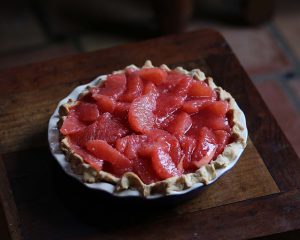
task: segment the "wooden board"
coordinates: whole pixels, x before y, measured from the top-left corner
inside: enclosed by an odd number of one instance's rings
[[[200,210],[232,203],[276,193],[278,193],[279,189],[268,171],[261,158],[257,152],[250,139],[249,139],[247,147],[244,152],[239,161],[233,169],[219,180],[210,186],[204,189],[201,194],[193,199],[176,207],[176,212],[181,214],[183,213],[192,212]]]
[[[25,232],[28,239],[37,239],[41,236],[43,231],[52,232],[61,232],[61,228],[70,235],[63,235],[65,238],[74,237],[73,234],[79,234],[81,230],[96,238],[100,232],[93,233],[97,228],[82,223],[80,217],[72,217],[74,209],[68,209],[67,203],[58,198],[71,198],[60,191],[62,191],[61,186],[57,186],[58,183],[66,188],[73,188],[73,192],[69,193],[72,196],[81,195],[82,190],[77,182],[69,181],[67,177],[54,162],[48,151],[43,148],[33,149],[4,154],[3,158],[9,181],[12,187],[15,202],[19,213],[22,217],[21,222],[21,226],[22,232]],[[202,191],[190,200],[183,203],[162,213],[157,214],[162,215],[160,219],[164,219],[171,215],[181,215],[228,204],[271,194],[278,193],[279,189],[272,178],[255,148],[250,140],[245,152],[235,167],[216,182]],[[97,206],[93,209],[88,209],[88,211],[95,211],[95,214],[102,214],[102,209]],[[80,198],[80,201],[72,199],[70,200],[79,205],[89,200]],[[53,235],[49,235],[42,238],[45,239],[52,239]],[[72,225],[66,224],[65,226],[61,221],[72,222]],[[57,216],[64,216],[59,222]],[[79,232],[74,232],[74,225],[78,230]],[[152,226],[147,223],[147,227]],[[92,198],[98,197],[92,195]],[[101,198],[98,203],[101,204]]]
[[[0,172],[0,197],[2,202],[1,223],[6,221],[11,239],[164,239],[211,239],[246,238],[262,236],[299,229],[300,210],[299,206],[300,196],[300,162],[255,88],[221,35],[211,29],[197,32],[166,37],[90,53],[73,56],[6,70],[0,70],[0,147],[1,151]],[[205,73],[214,77],[217,83],[232,93],[246,114],[250,137],[247,148],[236,166],[213,184],[203,189],[191,199],[180,204],[147,208],[128,200],[120,202],[86,189],[79,183],[66,176],[52,157],[47,146],[47,128],[48,120],[59,100],[65,96],[77,85],[89,82],[98,75],[107,73],[133,63],[140,65],[147,59],[152,59],[155,65],[166,63],[173,67],[181,65],[188,69],[200,67]],[[4,238],[5,230],[0,239]]]

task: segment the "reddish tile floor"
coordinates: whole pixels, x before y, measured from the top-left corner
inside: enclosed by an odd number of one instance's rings
[[[300,39],[300,15],[299,11],[300,7],[300,1],[298,0],[288,0],[287,2],[285,1],[278,1],[278,9],[274,19],[275,24],[278,29],[284,37],[294,53],[296,54],[299,59],[300,57],[300,43],[299,45]]]
[[[289,83],[289,85],[292,90],[296,96],[298,103],[300,102],[300,79],[294,79],[296,80],[291,80]]]
[[[260,28],[241,29],[243,28],[237,29],[233,28],[221,29],[221,31],[231,46],[244,67],[250,75],[256,75],[274,73],[279,73],[284,72],[292,68],[291,64],[284,52],[280,49],[278,45],[274,40],[271,34],[265,26]]]
[[[240,27],[228,26],[223,24],[199,21],[194,21],[189,27],[189,32],[197,29],[206,27],[213,28],[221,32],[232,48],[243,66],[249,75],[253,76],[257,75],[275,73],[282,73],[292,69],[291,62],[275,40],[267,25],[259,27]]]
[[[284,15],[280,15],[275,18],[275,22],[276,26],[283,35],[287,42],[298,57],[299,59],[300,55],[300,47],[299,43],[300,39],[300,14],[298,13],[299,14]],[[293,30],[291,30],[291,25],[292,27]]]
[[[272,113],[275,117],[278,123],[284,132],[286,136],[295,149],[298,155],[300,156],[300,136],[299,132],[300,126],[300,115],[292,105],[290,100],[288,98],[280,85],[275,81],[270,80],[270,81],[257,82],[256,85],[264,100],[267,104]]]

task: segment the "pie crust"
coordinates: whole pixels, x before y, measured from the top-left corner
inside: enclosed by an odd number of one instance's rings
[[[157,194],[167,195],[176,192],[180,192],[188,189],[199,183],[206,185],[215,180],[216,178],[216,171],[219,169],[224,169],[237,160],[240,155],[246,146],[247,140],[247,128],[244,114],[238,106],[234,98],[227,92],[220,87],[216,86],[212,78],[208,77],[206,78],[204,73],[198,69],[188,71],[178,66],[175,71],[192,76],[195,80],[204,81],[208,84],[210,88],[216,91],[220,99],[228,102],[230,115],[232,119],[228,119],[232,122],[232,134],[234,141],[226,146],[222,154],[221,154],[214,160],[198,169],[193,173],[184,174],[180,176],[172,177],[164,180],[149,184],[144,184],[140,178],[133,172],[127,172],[120,178],[113,175],[108,172],[96,170],[84,161],[82,157],[74,153],[69,145],[67,136],[60,134],[60,148],[65,154],[66,158],[69,162],[74,173],[80,175],[83,181],[87,183],[105,182],[110,183],[114,186],[114,191],[119,192],[129,189],[138,191],[140,195],[146,197]],[[76,100],[69,99],[68,103],[61,105],[59,109],[59,115],[60,119],[57,124],[59,129],[67,115],[71,106],[77,104]],[[153,68],[151,61],[147,60],[142,68]],[[159,67],[169,72],[170,70],[167,65],[162,65]],[[81,93],[80,96],[87,94],[89,86]],[[140,69],[134,65],[130,65],[125,68],[131,68]],[[123,73],[124,70],[114,71],[113,73]],[[102,84],[105,80],[105,77],[99,84]]]

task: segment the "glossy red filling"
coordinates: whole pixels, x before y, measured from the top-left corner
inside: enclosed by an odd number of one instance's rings
[[[108,75],[107,80],[100,86],[92,88],[89,92],[78,100],[76,105],[72,107],[66,117],[60,130],[61,134],[68,137],[70,148],[79,155],[96,170],[103,170],[119,176],[129,171],[136,173],[146,184],[192,172],[216,158],[223,151],[225,146],[231,141],[231,127],[228,118],[228,103],[218,99],[217,94],[205,82],[196,80],[191,77],[175,71],[168,72],[158,68],[150,68],[137,70],[128,68],[125,73]]]

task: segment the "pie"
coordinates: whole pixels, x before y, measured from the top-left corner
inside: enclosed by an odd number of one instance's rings
[[[236,160],[246,146],[246,126],[244,115],[231,95],[220,87],[215,86],[212,78],[206,76],[198,68],[188,72],[181,67],[171,70],[165,65],[154,67],[150,61],[146,61],[145,65],[141,68],[132,65],[108,75],[95,86],[86,88],[77,99],[70,99],[67,103],[60,106],[58,127],[60,134],[60,146],[74,173],[82,176],[82,180],[87,183],[106,182],[114,186],[115,191],[123,191],[132,188],[145,197],[155,194],[166,194],[183,191],[190,188],[199,183],[207,184],[215,179],[218,169],[226,169],[232,162]]]

